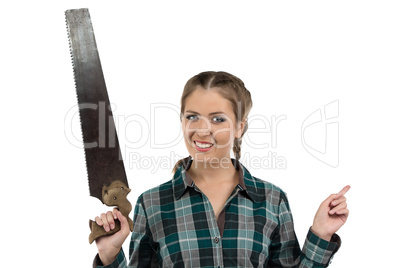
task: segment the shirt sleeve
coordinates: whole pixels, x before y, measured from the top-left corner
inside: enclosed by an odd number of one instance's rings
[[[118,255],[114,261],[110,264],[106,266],[104,266],[99,257],[99,254],[97,254],[94,260],[93,264],[93,268],[103,268],[101,267],[108,268],[120,268],[127,267],[126,260],[123,250],[120,250],[119,254]]]
[[[129,267],[157,267],[158,263],[157,262],[156,255],[151,245],[155,245],[152,241],[152,236],[150,231],[145,211],[142,204],[142,196],[140,196],[137,201],[134,211],[134,228],[131,236],[129,257],[130,255],[129,263]],[[94,268],[127,268],[127,261],[124,253],[121,249],[114,262],[104,267],[98,255],[97,254],[94,260],[93,265]]]
[[[157,257],[155,252],[158,245],[153,241],[153,237],[149,227],[148,217],[144,208],[143,195],[138,198],[136,205],[134,213],[134,227],[131,238],[130,245],[130,250],[129,254],[130,256],[129,267],[158,267]]]
[[[330,241],[323,240],[317,236],[310,230],[309,231],[302,250],[301,250],[295,233],[292,214],[286,196],[283,192],[281,195],[278,214],[279,223],[272,237],[272,241],[270,251],[270,255],[271,255],[268,267],[314,268],[320,268],[328,266],[333,256],[340,247],[340,238],[335,234]]]

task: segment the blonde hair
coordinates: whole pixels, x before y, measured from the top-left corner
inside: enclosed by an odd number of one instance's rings
[[[230,101],[235,117],[236,123],[239,123],[245,119],[245,126],[242,134],[240,138],[234,138],[233,150],[236,160],[239,160],[241,156],[241,146],[242,138],[248,127],[247,117],[252,107],[252,101],[250,92],[246,88],[242,80],[235,76],[226,72],[221,71],[217,72],[211,71],[206,71],[198,74],[188,80],[184,87],[181,99],[181,109],[180,118],[182,118],[184,114],[185,104],[186,98],[197,89],[209,90],[210,88],[214,88],[221,96]],[[172,172],[175,173],[178,167],[182,164],[185,159],[181,159],[176,164]]]

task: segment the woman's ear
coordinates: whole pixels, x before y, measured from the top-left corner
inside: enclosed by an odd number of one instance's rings
[[[237,127],[235,134],[235,138],[239,138],[238,139],[242,137],[244,129],[245,129],[246,121],[246,119],[243,120],[237,124],[238,129]]]

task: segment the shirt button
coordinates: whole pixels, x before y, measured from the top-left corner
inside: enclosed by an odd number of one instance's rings
[[[219,238],[217,237],[215,237],[214,240],[215,243],[219,243]]]

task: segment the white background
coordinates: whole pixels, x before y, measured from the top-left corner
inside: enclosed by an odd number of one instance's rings
[[[285,1],[267,4],[263,1],[148,1],[144,4],[139,1],[9,1],[2,4],[0,20],[1,115],[1,200],[2,267],[23,267],[28,265],[46,267],[90,267],[97,247],[88,243],[88,220],[106,209],[96,199],[89,197],[83,150],[72,135],[80,132],[79,122],[68,117],[74,110],[76,100],[64,13],[68,9],[87,7],[90,11],[110,98],[115,105],[115,117],[120,117],[119,133],[125,152],[140,155],[145,166],[147,160],[165,159],[172,154],[180,158],[188,155],[180,134],[179,118],[173,107],[178,107],[183,86],[190,77],[204,70],[224,70],[240,77],[252,94],[254,106],[249,116],[268,117],[286,115],[277,127],[277,146],[258,150],[245,141],[242,154],[264,157],[271,151],[286,159],[286,168],[253,168],[244,162],[254,176],[273,182],[287,192],[294,217],[297,234],[301,245],[320,202],[347,184],[353,186],[347,194],[350,216],[345,226],[339,231],[343,244],[330,267],[395,267],[399,261],[401,233],[400,224],[398,179],[401,179],[401,107],[400,100],[402,64],[402,9],[398,1]],[[301,125],[311,113],[334,101],[339,102],[339,166],[332,167],[311,156],[301,144]],[[153,169],[136,165],[126,156],[126,167],[130,186],[133,190],[129,197],[133,204],[140,193],[171,178],[170,166]],[[257,143],[271,143],[271,133],[250,133],[249,139]],[[151,118],[152,104],[167,103],[172,108],[158,111]],[[309,142],[316,147],[323,142],[325,131]],[[160,144],[178,140],[166,148],[155,148],[151,139]],[[134,120],[142,117],[142,125]],[[131,149],[136,142],[143,145]],[[128,255],[128,243],[124,249]]]

